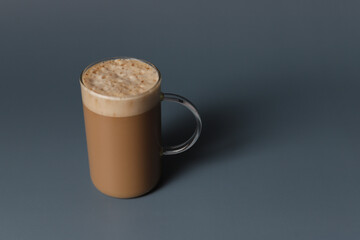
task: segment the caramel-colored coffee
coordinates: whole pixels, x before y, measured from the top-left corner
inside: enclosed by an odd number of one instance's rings
[[[160,123],[160,77],[158,71],[152,66],[137,59],[119,59],[110,60],[96,64],[85,70],[82,75],[81,84],[89,162],[91,179],[98,190],[109,196],[123,198],[130,198],[145,194],[155,186],[160,176],[160,154],[161,150],[160,137],[161,130]]]
[[[158,105],[151,110],[139,115],[130,117],[108,117],[94,113],[84,106],[84,111],[89,158],[90,172],[93,183],[101,192],[114,197],[125,198],[133,197],[141,195],[152,189],[158,180],[160,173],[160,161],[159,157],[161,148],[160,143],[160,106]]]

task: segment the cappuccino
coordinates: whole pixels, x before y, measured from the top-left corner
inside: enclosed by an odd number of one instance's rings
[[[161,131],[160,94],[160,74],[155,67],[143,61],[129,58],[106,60],[93,65],[84,70],[81,79],[81,89],[84,113],[90,172],[91,178],[96,188],[105,194],[113,197],[128,198],[139,196],[151,190],[156,184],[160,175],[160,162],[161,146],[160,137]]]

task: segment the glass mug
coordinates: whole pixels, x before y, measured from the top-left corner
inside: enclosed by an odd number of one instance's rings
[[[161,156],[178,154],[187,150],[196,142],[200,135],[202,126],[201,118],[195,106],[187,99],[179,95],[168,93],[162,93],[160,89],[161,81],[160,71],[152,64],[143,60],[125,57],[107,59],[91,64],[81,72],[80,80],[87,144],[90,174],[94,186],[101,192],[109,196],[119,198],[131,198],[143,195],[150,191],[157,183],[160,177]],[[155,85],[145,92],[135,96],[117,97],[103,95],[91,90],[84,85],[83,76],[89,68],[96,64],[117,59],[134,59],[147,64],[157,71],[159,78]],[[169,101],[178,103],[189,109],[193,114],[197,123],[195,131],[191,137],[183,143],[175,146],[161,146],[161,101]]]

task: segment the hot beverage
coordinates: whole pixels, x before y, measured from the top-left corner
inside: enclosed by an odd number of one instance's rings
[[[128,198],[140,196],[151,190],[156,184],[160,176],[160,158],[162,154],[174,154],[184,151],[192,146],[198,138],[201,128],[201,121],[195,108],[185,99],[179,96],[171,94],[161,94],[160,89],[161,77],[156,67],[151,64],[141,60],[130,58],[119,58],[99,62],[90,66],[83,71],[80,81],[83,105],[88,153],[91,180],[98,190],[109,196],[121,198]],[[162,147],[160,140],[161,136],[161,101],[162,99],[176,101],[186,106],[195,114],[198,125],[196,132],[186,143],[167,149]]]

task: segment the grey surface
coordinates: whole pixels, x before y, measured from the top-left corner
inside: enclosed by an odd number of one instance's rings
[[[0,67],[1,71],[0,118],[0,239],[175,239],[360,239],[360,126],[359,96],[360,82],[360,28],[359,1],[268,1],[264,0],[226,1],[47,1],[43,0],[25,1],[2,0],[0,4]],[[203,135],[193,149],[181,155],[164,158],[163,178],[157,189],[144,197],[128,200],[108,198],[96,191],[90,182],[79,85],[77,79],[81,70],[87,65],[102,58],[122,55],[147,59],[159,67],[164,77],[163,90],[184,95],[197,105],[204,120]],[[191,132],[193,125],[191,115],[177,106],[164,104],[163,128],[164,142],[175,143],[185,139]]]

